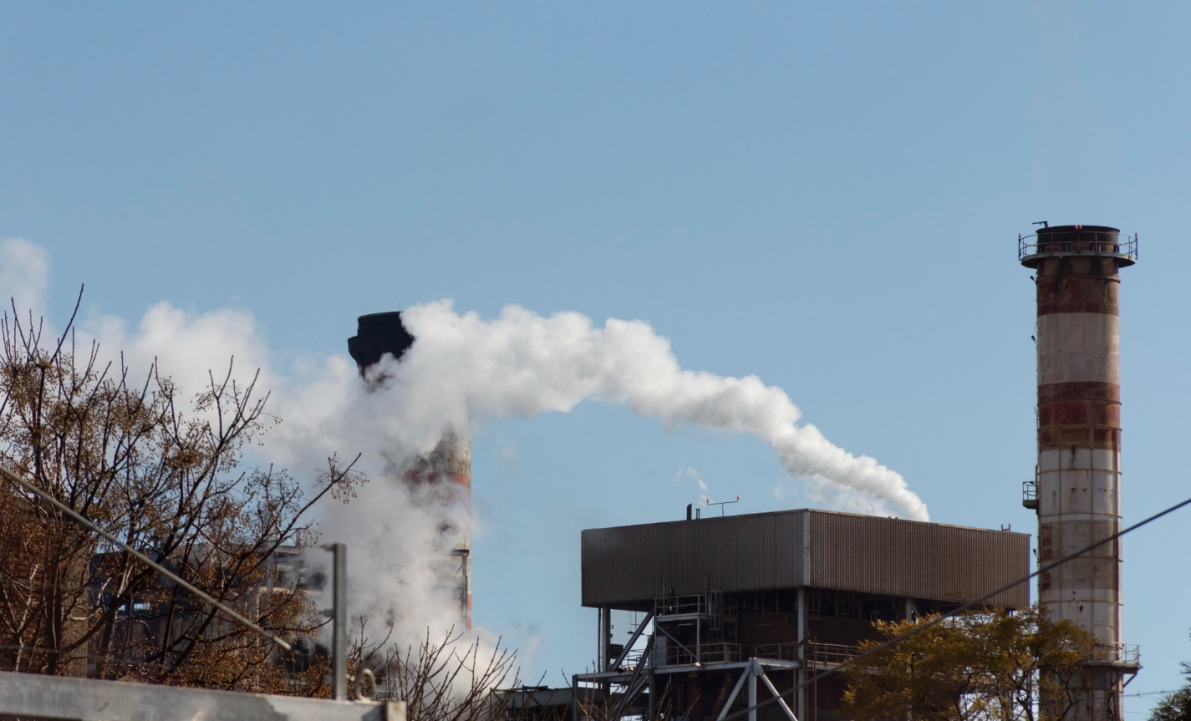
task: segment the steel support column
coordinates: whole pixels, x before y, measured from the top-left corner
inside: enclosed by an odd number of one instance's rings
[[[347,600],[347,571],[346,544],[334,543],[323,547],[333,554],[332,566],[333,604],[330,614],[333,618],[332,641],[332,658],[333,698],[338,701],[348,701],[347,674],[348,619]]]
[[[798,688],[796,695],[795,703],[798,718],[806,718],[807,696],[806,689],[802,687],[808,677],[806,669],[807,613],[806,605],[807,601],[806,596],[807,591],[805,587],[799,587],[796,592],[797,616],[797,640],[798,644],[797,657],[799,664],[796,674]]]
[[[598,672],[604,672],[610,670],[610,649],[612,628],[611,627],[611,608],[603,606],[597,609],[598,616],[597,621],[597,657],[596,668]]]
[[[749,708],[748,717],[749,721],[757,721],[757,712],[756,708],[757,700],[757,675],[751,666],[746,672],[748,675],[748,702]]]

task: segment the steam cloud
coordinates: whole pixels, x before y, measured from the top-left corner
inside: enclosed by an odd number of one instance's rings
[[[830,443],[813,425],[797,425],[802,414],[782,389],[766,385],[756,376],[733,378],[681,369],[667,341],[644,322],[609,319],[603,327],[594,327],[589,319],[577,313],[558,313],[546,318],[516,306],[506,307],[497,318],[488,322],[475,313],[456,314],[448,301],[413,306],[402,317],[417,341],[402,361],[385,369],[393,378],[376,400],[402,421],[397,435],[406,446],[425,449],[437,442],[437,430],[446,424],[465,425],[470,411],[473,420],[512,416],[530,417],[547,412],[566,412],[585,399],[624,405],[639,415],[661,419],[668,429],[680,424],[754,435],[773,449],[792,478],[811,478],[818,488],[869,495],[876,503],[867,510],[881,512],[885,504],[899,515],[920,521],[928,518],[926,507],[899,475],[866,456],[857,457]]]
[[[288,468],[300,478],[318,468],[332,452],[349,458],[361,452],[363,469],[375,478],[349,506],[328,505],[321,525],[325,538],[348,543],[353,612],[396,623],[395,641],[409,642],[459,623],[451,608],[451,589],[439,587],[440,566],[451,544],[440,532],[444,519],[463,525],[462,510],[399,482],[400,470],[413,458],[434,448],[445,427],[468,428],[492,419],[568,411],[587,400],[625,405],[638,415],[660,419],[667,429],[683,424],[756,436],[776,453],[788,475],[805,482],[809,497],[836,508],[927,520],[927,508],[898,474],[866,456],[856,456],[830,443],[814,425],[798,423],[802,414],[785,392],[754,377],[735,378],[682,369],[668,343],[645,322],[610,319],[600,328],[583,315],[566,312],[545,317],[516,306],[506,307],[495,320],[454,311],[449,300],[413,306],[403,313],[403,321],[417,340],[399,363],[387,356],[376,369],[387,378],[370,392],[347,355],[301,360],[279,373],[251,313],[226,309],[195,315],[162,302],[149,308],[134,330],[118,317],[92,316],[82,324],[82,332],[97,339],[111,357],[121,351],[133,370],[145,370],[156,356],[162,374],[171,376],[189,394],[206,383],[209,368],[221,372],[233,355],[241,378],[261,369],[260,388],[271,393],[270,410],[285,421],[266,437],[262,458]],[[15,297],[19,307],[40,311],[48,264],[45,251],[28,240],[8,239],[0,243],[0,294]]]

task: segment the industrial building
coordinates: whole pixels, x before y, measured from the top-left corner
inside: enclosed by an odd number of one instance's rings
[[[640,714],[652,719],[665,703],[670,713],[694,721],[713,721],[787,689],[855,655],[859,642],[876,637],[872,621],[912,619],[927,613],[947,611],[1030,573],[1030,537],[1026,534],[813,510],[795,510],[588,530],[582,533],[582,604],[598,610],[597,670],[573,677],[574,716],[584,720],[584,698],[611,710],[609,718]],[[750,714],[761,721],[835,721],[844,687],[842,678],[832,676],[807,687],[796,696],[792,707],[783,700]],[[990,605],[1016,610],[1030,604],[1028,584],[1021,584],[989,600]],[[638,616],[626,644],[612,644],[612,612],[635,612]]]
[[[582,537],[582,604],[598,610],[596,670],[574,676],[570,698],[575,721],[600,705],[611,718],[634,714],[653,719],[664,702],[672,715],[695,721],[712,721],[756,704],[760,693],[779,700],[750,714],[750,720],[835,721],[844,689],[843,679],[831,675],[798,691],[791,708],[778,694],[854,656],[858,642],[875,637],[872,621],[912,619],[922,613],[947,611],[1030,573],[1030,542],[1027,534],[807,510],[680,521],[584,531]],[[1119,270],[1137,261],[1137,237],[1122,237],[1116,227],[1079,225],[1046,227],[1019,238],[1018,261],[1035,271],[1037,310],[1037,462],[1034,478],[1023,483],[1023,505],[1038,513],[1038,562],[1052,562],[1117,533],[1121,527],[1121,444],[1119,358]],[[1121,546],[1115,541],[1038,577],[1039,605],[1054,620],[1072,620],[1095,639],[1094,655],[1075,684],[1069,721],[1120,721],[1124,678],[1140,670],[1139,650],[1121,639]],[[1029,604],[1029,587],[1023,583],[989,600],[989,605],[1015,610]],[[636,613],[626,644],[612,644],[613,611]]]

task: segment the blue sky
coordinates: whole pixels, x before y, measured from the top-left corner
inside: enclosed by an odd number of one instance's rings
[[[754,374],[782,388],[832,441],[900,471],[941,522],[1032,531],[1033,517],[1018,501],[1034,463],[1033,286],[1016,260],[1016,235],[1038,220],[1113,225],[1141,235],[1141,261],[1122,275],[1122,362],[1126,523],[1191,495],[1184,459],[1191,393],[1184,209],[1191,184],[1191,48],[1185,43],[1191,11],[1179,4],[1036,3],[666,4],[452,4],[413,6],[280,3],[182,5],[7,3],[0,7],[0,233],[44,245],[52,259],[49,314],[60,322],[85,281],[87,310],[135,318],[160,299],[198,313],[230,306],[255,314],[277,359],[343,353],[357,315],[445,298],[490,317],[511,302],[541,313],[573,309],[594,318],[645,319],[670,340],[683,366],[728,375]],[[679,472],[694,467],[718,498],[741,494],[740,513],[805,505],[771,492],[784,473],[771,453],[753,438],[663,427],[618,408],[584,404],[571,414],[489,423],[473,439],[475,506],[484,528],[475,544],[476,620],[515,639],[540,636],[529,675],[580,670],[594,653],[594,613],[579,609],[578,538],[584,527],[678,518],[699,490]],[[1191,660],[1187,516],[1140,532],[1125,542],[1125,640],[1142,644],[1143,672],[1129,692],[1174,688],[1179,660]],[[1128,699],[1127,718],[1142,718],[1152,696]]]

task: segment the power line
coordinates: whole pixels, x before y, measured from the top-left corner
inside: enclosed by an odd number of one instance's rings
[[[131,547],[56,499],[44,490],[4,467],[0,465],[0,475],[46,501],[79,525],[98,534],[150,567],[173,581],[224,613],[232,620],[281,646],[285,651],[293,651],[292,645],[274,634],[266,630],[158,563]]]
[[[867,657],[871,656],[948,619],[982,604],[988,600],[1036,577],[1123,536],[1173,512],[1191,504],[1191,497],[1139,522],[1069,555],[1042,567],[1026,576],[1000,587],[939,616],[929,621],[846,660],[834,668],[825,671],[775,696],[724,717],[721,721],[732,721],[760,708],[776,703],[780,699],[844,669]]]

